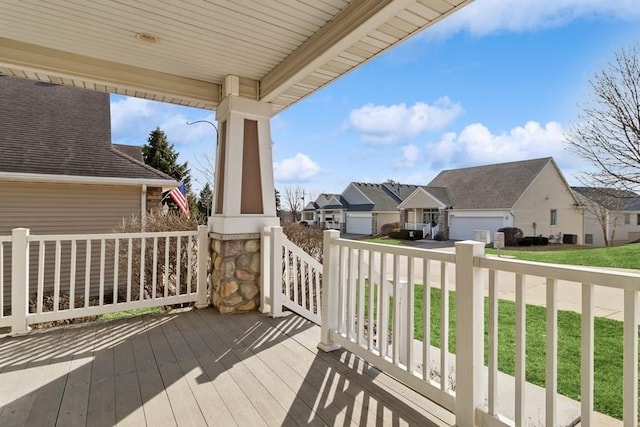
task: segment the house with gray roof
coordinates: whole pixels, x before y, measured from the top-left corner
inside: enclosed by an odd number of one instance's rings
[[[382,226],[389,223],[396,223],[400,221],[400,212],[397,206],[419,186],[391,182],[386,182],[381,184],[358,182],[351,182],[341,194],[321,194],[314,202],[310,202],[305,208],[305,220],[311,224],[316,224],[322,228],[328,228],[337,229],[350,234],[359,234],[374,235],[379,233]]]
[[[169,176],[142,163],[140,148],[111,144],[110,106],[109,95],[92,91],[15,78],[0,74],[0,145],[2,152],[0,159],[0,188],[3,198],[0,214],[0,235],[8,235],[13,228],[26,227],[39,234],[76,233],[98,233],[111,231],[127,217],[145,215],[150,209],[159,208],[162,191],[175,187],[178,183]]]
[[[586,187],[571,187],[581,203],[585,208],[584,221],[585,244],[600,246],[623,244],[640,239],[640,195],[632,191],[628,190],[598,187]]]
[[[442,171],[427,185],[418,188],[399,204],[405,226],[425,227],[429,221],[435,221],[443,238],[459,240],[474,239],[474,230],[489,230],[491,236],[501,227],[516,227],[522,229],[525,235],[542,235],[554,241],[562,240],[563,235],[575,236],[578,242],[584,241],[583,207],[574,194],[552,157],[488,165]]]

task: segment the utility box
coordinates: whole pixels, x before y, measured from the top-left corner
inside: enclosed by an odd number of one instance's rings
[[[474,240],[482,243],[487,244],[491,243],[490,235],[490,231],[488,230],[474,230]]]
[[[495,232],[494,235],[494,248],[496,249],[500,249],[505,247],[505,233],[503,232]]]

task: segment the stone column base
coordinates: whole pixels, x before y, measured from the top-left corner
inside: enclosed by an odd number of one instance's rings
[[[242,234],[224,235],[217,233],[209,233],[211,240],[210,248],[212,265],[210,270],[212,274],[210,275],[211,303],[223,314],[256,310],[259,304],[260,290],[260,267],[261,263],[260,242],[260,234]]]

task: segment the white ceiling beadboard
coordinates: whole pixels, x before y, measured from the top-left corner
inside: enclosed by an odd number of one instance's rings
[[[0,73],[26,78],[215,110],[220,100],[222,84],[226,75],[235,75],[241,78],[241,95],[273,103],[275,113],[293,104],[368,60],[465,5],[472,0],[207,0],[135,0],[0,0]],[[140,40],[135,36],[142,33],[157,37],[156,43]]]

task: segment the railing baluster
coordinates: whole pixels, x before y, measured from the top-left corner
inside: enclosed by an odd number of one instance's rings
[[[4,243],[0,241],[0,318],[4,317]]]
[[[431,353],[431,302],[429,278],[430,268],[428,259],[423,258],[423,339],[422,348],[423,352],[422,369],[422,376],[425,381],[430,381],[430,376],[429,368]]]
[[[448,376],[448,368],[449,364],[448,359],[448,354],[449,316],[449,296],[447,274],[446,263],[442,261],[440,263],[440,281],[441,297],[440,318],[441,322],[440,327],[440,384],[441,390],[446,391],[448,388],[447,380]]]
[[[86,242],[85,265],[85,271],[84,294],[84,308],[89,307],[90,295],[91,278],[92,246],[91,240],[87,238]]]
[[[170,237],[167,236],[165,239],[165,259],[164,266],[163,289],[163,295],[165,299],[168,295],[169,281],[169,273],[170,269],[169,266],[170,244]]]
[[[311,300],[312,296],[310,292],[310,282],[311,278],[309,266],[306,262],[300,258],[301,275],[302,293],[302,306],[308,310],[312,310],[312,302]]]
[[[368,261],[369,265],[368,274],[368,308],[367,312],[368,328],[368,333],[367,348],[370,352],[374,347],[374,319],[375,315],[374,304],[375,280],[374,273],[374,251],[369,248],[368,255],[369,253]]]
[[[361,346],[364,342],[364,326],[366,321],[365,308],[365,274],[364,272],[365,268],[364,254],[362,250],[359,250],[358,255],[358,298],[357,321],[358,330],[357,341]]]
[[[69,309],[72,310],[75,308],[75,298],[76,276],[77,250],[77,242],[74,238],[71,242],[71,257],[70,264],[69,297]]]
[[[638,409],[638,323],[639,319],[638,313],[638,292],[628,289],[624,291],[624,349],[623,366],[624,378],[623,387],[624,391],[623,414],[623,422],[625,427],[633,427],[637,426]]]
[[[180,294],[180,290],[181,262],[181,241],[182,239],[179,235],[176,239],[176,263],[175,267],[176,271],[175,278],[176,296]]]
[[[594,317],[593,284],[582,283],[581,338],[582,347],[581,350],[581,426],[586,427],[594,426],[593,416],[594,396],[594,388],[593,384],[594,378]]]
[[[54,282],[53,311],[55,312],[59,311],[60,292],[61,260],[61,244],[60,240],[55,240],[55,257],[54,278]]]
[[[386,277],[387,273],[386,258],[387,254],[383,252],[380,253],[381,259],[379,294],[379,300],[380,322],[378,325],[378,331],[380,344],[381,354],[384,358],[388,356],[389,348],[388,344],[389,320],[389,296],[387,292],[387,279]]]
[[[299,271],[298,264],[299,260],[296,254],[291,251],[292,269],[293,296],[295,304],[300,304],[299,279]]]
[[[347,336],[350,340],[354,338],[355,304],[355,270],[354,265],[355,249],[349,248],[348,253],[348,262],[347,299],[347,313],[346,317],[347,327]]]
[[[497,403],[497,383],[498,361],[498,299],[496,285],[496,270],[489,270],[488,297],[488,413],[491,415],[497,415],[496,407]]]
[[[415,309],[414,294],[414,257],[408,257],[408,263],[407,267],[408,269],[407,276],[408,278],[406,286],[405,307],[402,308],[406,313],[406,324],[401,326],[405,329],[405,338],[406,368],[408,372],[414,372],[415,368],[415,364],[413,354],[414,326],[414,313]]]
[[[344,320],[345,289],[346,279],[346,269],[345,260],[346,254],[344,246],[339,246],[335,249],[338,250],[338,282],[336,285],[338,289],[337,292],[338,299],[337,322],[337,328],[339,333],[344,333],[346,330]]]
[[[146,263],[145,257],[146,253],[146,238],[141,236],[140,243],[140,267],[139,290],[139,299],[141,302],[144,298],[145,269]]]
[[[127,283],[126,302],[131,302],[132,280],[132,273],[133,243],[132,238],[128,238],[127,267]]]
[[[320,277],[320,273],[319,271],[314,269],[315,281],[315,313],[318,315],[322,314],[321,313],[321,292]]]
[[[113,284],[113,288],[112,303],[117,305],[118,299],[118,287],[119,271],[120,243],[120,239],[116,238],[114,240],[114,265]]]
[[[39,241],[38,262],[38,277],[36,297],[36,312],[40,315],[43,311],[44,285],[44,271],[46,255],[46,247],[44,241]]]
[[[557,283],[555,279],[547,278],[546,283],[546,378],[545,382],[546,388],[546,425],[555,426],[557,421],[557,352],[558,354],[557,341],[558,332],[557,327]]]
[[[379,269],[380,275],[378,278],[377,288],[377,296],[376,300],[377,308],[375,313],[376,319],[376,347],[379,351],[381,356],[386,356],[386,348],[382,344],[383,330],[387,330],[383,326],[382,320],[383,300],[383,295],[385,284],[384,276],[386,273],[386,268],[384,265],[384,254],[378,251],[380,263]],[[386,333],[383,338],[386,340]]]
[[[192,279],[193,281],[192,272],[192,268],[191,268],[193,260],[193,251],[192,249],[193,245],[192,236],[189,235],[187,245],[188,243],[187,249],[188,247],[187,254],[187,294],[191,294],[192,290]]]
[[[284,267],[283,280],[285,288],[285,294],[287,299],[291,301],[291,296],[292,294],[291,289],[290,274],[290,259],[292,255],[289,250],[285,246],[280,250],[284,252],[283,257]]]
[[[400,361],[400,354],[401,330],[400,313],[401,308],[400,303],[401,294],[400,271],[400,260],[399,255],[395,254],[393,256],[393,314],[392,337],[392,342],[393,364],[397,366]]]
[[[106,243],[104,238],[99,241],[101,241],[100,250],[100,268],[99,291],[99,306],[103,306],[104,302],[105,271],[105,267],[106,261],[105,263]]]
[[[522,274],[518,273],[515,280],[516,292],[516,299],[515,303],[516,309],[515,332],[515,421],[516,426],[524,426],[525,388],[526,374],[525,370],[526,366],[526,306],[524,282]]]
[[[156,299],[157,289],[156,291],[157,283],[157,266],[158,258],[157,254],[158,250],[158,238],[154,236],[153,240],[153,244],[152,265],[152,292],[151,299]]]

